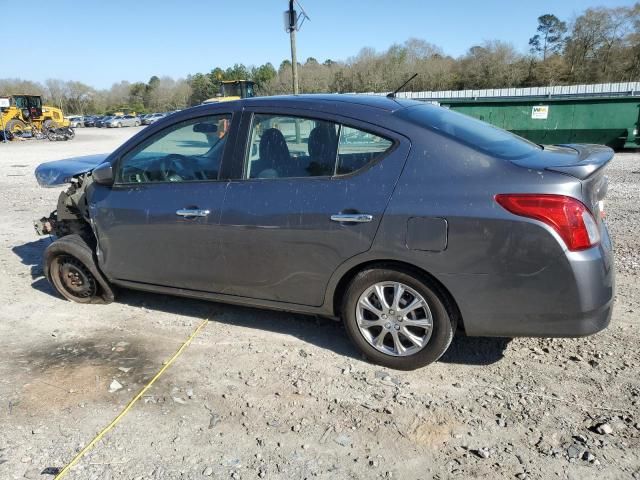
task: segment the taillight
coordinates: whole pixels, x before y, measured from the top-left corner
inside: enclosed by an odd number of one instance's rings
[[[538,220],[552,227],[560,236],[566,244],[569,250],[574,251],[584,250],[598,244],[600,240],[599,229],[593,216],[586,206],[578,200],[568,196],[548,194],[497,194],[495,199],[501,206],[513,214]]]

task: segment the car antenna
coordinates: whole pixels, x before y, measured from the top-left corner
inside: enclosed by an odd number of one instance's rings
[[[416,77],[418,76],[418,73],[416,73],[412,76],[398,88],[394,91],[386,95],[388,99],[389,98],[393,98],[392,99],[396,98],[396,94],[400,91]]]

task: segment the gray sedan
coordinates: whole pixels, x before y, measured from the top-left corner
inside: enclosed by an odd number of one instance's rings
[[[45,251],[44,272],[54,287],[65,299],[85,303],[114,301],[114,286],[339,318],[356,347],[372,361],[392,368],[413,369],[435,361],[446,351],[458,327],[470,336],[583,336],[605,329],[610,320],[614,295],[614,273],[611,243],[603,216],[607,185],[606,166],[614,154],[609,148],[595,145],[538,146],[493,126],[437,106],[386,97],[337,95],[304,95],[292,97],[266,97],[199,106],[173,114],[144,129],[111,154],[41,164],[35,174],[42,186],[73,181],[49,217],[38,221],[38,231],[58,237]]]
[[[105,122],[105,126],[111,128],[117,128],[134,126],[136,127],[141,125],[141,121],[139,117],[131,115],[127,115],[123,116],[116,116]]]
[[[152,124],[166,116],[166,114],[162,113],[153,113],[146,115],[142,120],[142,124],[144,125],[148,125]]]

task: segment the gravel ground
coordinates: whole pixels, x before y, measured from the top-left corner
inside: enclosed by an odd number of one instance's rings
[[[58,297],[42,276],[41,255],[49,240],[36,238],[30,221],[53,209],[59,190],[38,188],[32,173],[39,162],[75,155],[110,151],[139,129],[116,130],[80,129],[71,142],[32,141],[0,145],[0,334],[4,353],[0,365],[0,479],[52,478],[52,472],[66,464],[142,387],[203,319],[210,319],[204,330],[134,408],[69,474],[68,479],[189,479],[212,478],[342,479],[363,478],[440,479],[450,478],[585,479],[640,479],[640,351],[638,317],[640,310],[640,153],[619,153],[609,167],[610,185],[606,208],[617,257],[617,301],[611,327],[598,335],[580,339],[530,339],[456,338],[445,358],[430,367],[409,373],[386,370],[363,361],[346,339],[341,325],[328,320],[135,292],[122,292],[116,303],[107,306],[71,304]]]

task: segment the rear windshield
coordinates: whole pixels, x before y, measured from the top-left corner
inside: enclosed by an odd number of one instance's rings
[[[521,158],[541,149],[539,146],[521,137],[487,123],[466,115],[451,111],[445,108],[431,105],[421,105],[400,110],[397,115],[418,125],[431,129],[455,139],[471,147],[493,156],[511,160]]]

